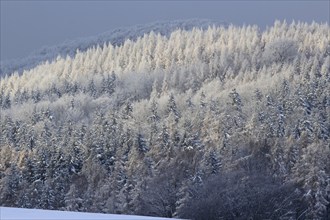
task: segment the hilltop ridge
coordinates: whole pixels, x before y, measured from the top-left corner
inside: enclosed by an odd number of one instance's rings
[[[229,26],[224,22],[206,19],[188,19],[186,20],[166,21],[162,21],[128,27],[117,28],[113,30],[94,36],[69,40],[54,46],[47,46],[35,51],[28,56],[20,59],[4,60],[0,62],[0,76],[1,76],[15,72],[21,73],[23,70],[27,70],[33,68],[43,62],[48,60],[50,62],[60,56],[64,57],[67,56],[73,57],[76,53],[77,50],[84,51],[91,47],[110,43],[114,45],[121,45],[124,41],[129,39],[133,41],[152,31],[157,34],[158,33],[164,36],[168,36],[173,31],[177,29],[190,30],[194,27],[204,29],[212,25],[219,26]]]

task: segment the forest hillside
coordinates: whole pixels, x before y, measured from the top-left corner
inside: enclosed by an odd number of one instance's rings
[[[174,31],[178,29],[185,30],[190,30],[195,27],[195,28],[206,29],[210,26],[214,25],[219,26],[227,26],[227,23],[214,20],[204,19],[189,19],[187,20],[162,21],[146,24],[137,25],[130,27],[119,28],[94,36],[86,37],[82,37],[78,39],[68,40],[60,44],[52,46],[45,46],[42,48],[31,53],[29,56],[19,59],[6,60],[0,61],[0,75],[10,74],[15,71],[21,73],[25,70],[33,68],[45,61],[52,61],[58,56],[67,56],[74,57],[78,49],[80,51],[85,51],[92,46],[101,45],[105,43],[110,43],[113,45],[121,45],[126,39],[135,40],[143,35],[152,31],[158,34],[158,33],[165,36],[169,36]]]
[[[330,217],[330,93],[330,51],[329,24],[295,22],[291,23],[276,21],[272,27],[262,30],[255,26],[212,25],[207,28],[176,29],[167,34],[151,31],[132,39],[128,39],[120,43],[104,42],[66,56],[59,55],[56,59],[44,61],[37,66],[3,76],[0,82],[0,206],[156,216],[201,219],[326,219]]]

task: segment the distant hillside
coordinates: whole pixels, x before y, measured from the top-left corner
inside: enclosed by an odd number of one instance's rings
[[[119,44],[107,43],[78,50],[74,56],[57,56],[21,73],[16,72],[0,79],[0,206],[167,217],[196,219],[329,219],[330,199],[330,61],[329,24],[288,23],[276,21],[273,26],[263,31],[256,26],[210,26],[206,28],[196,27],[174,30],[166,35],[152,31],[131,40],[126,40]]]
[[[51,62],[53,60],[58,56],[64,57],[68,55],[72,57],[75,55],[77,50],[81,51],[85,51],[93,46],[99,45],[101,46],[106,43],[110,43],[113,45],[121,45],[126,39],[134,40],[152,31],[156,33],[160,33],[161,35],[168,36],[173,31],[177,29],[190,30],[194,27],[205,29],[209,26],[215,25],[216,26],[228,26],[223,22],[199,19],[192,19],[190,20],[184,20],[160,22],[150,23],[152,24],[139,25],[131,27],[118,28],[108,32],[95,36],[67,41],[61,44],[53,46],[45,47],[32,53],[30,56],[21,59],[13,60],[5,60],[0,63],[0,77],[6,74],[10,74],[16,71],[20,73],[24,70],[27,70],[33,68],[42,62],[47,60]]]

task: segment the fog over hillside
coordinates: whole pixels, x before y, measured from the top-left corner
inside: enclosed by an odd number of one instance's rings
[[[110,34],[102,40],[75,41],[58,47],[33,61],[30,66],[18,65],[26,69],[2,77],[0,83],[0,172],[0,206],[108,213],[196,219],[324,219],[330,218],[330,119],[330,44],[328,24],[276,21],[272,27],[262,31],[256,26],[210,25],[203,21],[199,22],[194,21],[197,25],[171,23],[132,30]]]

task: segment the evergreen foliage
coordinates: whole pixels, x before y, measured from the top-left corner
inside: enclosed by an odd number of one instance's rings
[[[2,77],[0,84],[0,206],[7,206],[112,213],[118,213],[201,219],[326,219],[330,217],[330,120],[329,24],[286,23],[277,21],[273,26],[261,32],[256,26],[210,27],[206,29],[177,30],[166,36],[152,32],[133,40],[128,40],[119,45],[106,44],[75,53],[72,57],[59,57],[55,60],[41,64],[32,69]]]

